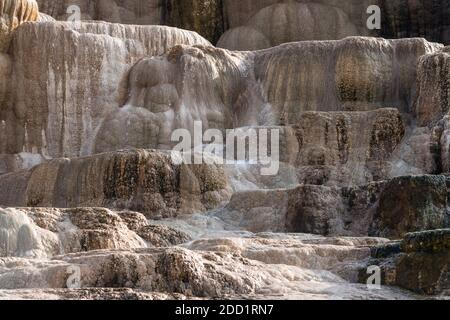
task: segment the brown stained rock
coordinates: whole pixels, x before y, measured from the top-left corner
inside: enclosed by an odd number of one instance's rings
[[[420,252],[425,252],[432,253],[450,251],[450,229],[438,229],[436,230],[419,232],[406,234],[404,238],[402,243],[403,251],[407,253]]]
[[[403,288],[414,291],[420,294],[433,295],[444,294],[450,294],[450,253],[447,249],[447,252],[432,253],[434,254],[420,252],[408,254],[399,258],[399,260],[396,266],[396,279],[395,284]]]
[[[175,27],[182,29],[195,31],[215,44],[225,30],[226,22],[223,13],[221,0],[206,1],[190,0],[172,0],[163,2],[156,0],[129,0],[125,1],[115,0],[98,0],[94,2],[87,0],[37,0],[41,12],[46,13],[60,20],[66,20],[71,14],[66,12],[70,5],[76,5],[80,8],[81,18],[84,20],[98,20],[124,24],[143,25],[165,25]]]
[[[32,208],[28,209],[18,210],[22,212],[29,216],[30,216],[33,221],[38,227],[55,233],[59,232],[59,223],[65,218],[63,217],[64,213],[61,210],[53,208]]]
[[[450,221],[446,206],[447,202],[447,195],[446,176],[409,176],[396,178],[392,180],[351,187],[330,187],[318,185],[304,185],[287,189],[242,191],[234,194],[227,206],[214,212],[214,216],[218,217],[233,227],[256,232],[288,232],[309,233],[330,236],[379,236],[394,239],[402,238],[407,232],[423,231],[448,227]]]
[[[182,244],[190,241],[191,239],[188,235],[183,232],[174,229],[166,226],[158,225],[150,225],[144,215],[136,212],[126,211],[118,212],[118,214],[125,223],[129,229],[137,233],[139,236],[152,245],[156,247],[167,247]]]
[[[337,228],[339,228],[339,220],[344,210],[339,189],[317,186],[303,186],[293,191],[290,195],[286,218],[286,232],[297,232],[319,234],[326,235],[335,234]]]
[[[372,258],[368,261],[366,266],[359,271],[359,282],[366,283],[368,278],[367,271],[367,266],[379,266],[381,270],[381,279],[383,285],[396,286],[415,292],[422,295],[427,295],[437,297],[444,297],[450,293],[450,272],[449,229],[442,229],[406,234],[402,241],[395,241],[374,246],[371,250],[372,252]]]
[[[257,190],[253,191],[244,191],[235,193],[232,197],[229,204],[223,209],[216,214],[223,220],[228,223],[252,232],[287,232],[286,220],[288,201],[288,194],[287,190]],[[293,231],[293,227],[289,230]]]
[[[8,54],[0,53],[0,80],[1,78],[0,87],[0,113],[5,107],[9,97],[10,84],[6,79],[10,78],[12,74],[12,65],[11,58]]]
[[[375,183],[365,186],[344,188],[308,185],[301,186],[289,189],[261,190],[238,192],[232,196],[229,204],[222,209],[216,211],[214,215],[218,217],[230,225],[254,232],[281,232],[308,233],[331,236],[367,236],[370,232],[370,226],[373,220],[374,213],[377,207],[380,194],[384,187],[384,183]]]
[[[356,201],[348,202],[346,194],[339,188],[306,185],[293,190],[289,194],[289,201],[286,218],[286,232],[292,232],[311,233],[329,236],[336,235],[368,235],[368,230],[366,223],[371,220],[371,202],[361,197]],[[352,218],[357,206],[356,202],[363,207],[363,212],[356,215]]]
[[[280,119],[281,124],[296,124],[304,111],[366,111],[394,107],[403,113],[411,113],[417,96],[415,92],[417,73],[417,63],[422,55],[439,51],[443,46],[429,43],[421,39],[388,40],[371,38],[353,37],[337,41],[319,41],[292,43],[269,49],[255,52],[255,78],[262,83],[262,94],[276,111],[275,119]]]
[[[450,24],[447,18],[450,14],[450,9],[446,1],[425,1],[415,0],[411,1],[403,0],[395,1],[383,0],[380,3],[384,16],[382,25],[381,36],[388,38],[395,37],[403,38],[420,36],[428,39],[432,41],[436,41],[448,44],[450,43]]]
[[[387,184],[380,196],[380,200],[373,226],[374,235],[392,238],[400,238],[409,232],[437,229],[448,226],[447,199],[448,193],[445,176],[408,176],[391,179]]]
[[[349,236],[353,235],[366,236],[373,236],[371,233],[371,224],[374,219],[376,211],[379,205],[379,198],[381,193],[385,187],[385,182],[376,182],[364,186],[354,187],[342,188],[342,195],[344,206],[346,209],[343,214],[341,223],[343,230],[343,234]]]
[[[382,161],[390,158],[390,157],[399,145],[405,134],[405,129],[401,115],[394,110],[386,111],[384,112],[380,112],[372,125],[372,130],[369,155],[369,161]]]
[[[166,24],[172,26],[184,29],[195,31],[210,41],[215,44],[224,32],[226,27],[226,22],[222,6],[223,2],[222,0],[213,0],[209,1],[197,0],[169,0],[162,9],[163,11],[163,19],[162,24]]]
[[[308,184],[336,186],[361,185],[374,181],[379,181],[390,177],[390,166],[389,162],[395,150],[400,146],[406,131],[400,114],[397,109],[381,109],[376,111],[358,112],[306,112],[302,114],[296,126],[297,138],[300,146],[295,166],[299,168],[299,181]]]
[[[373,260],[369,261],[369,265],[378,265],[382,268],[383,274],[383,283],[394,286],[398,286],[418,293],[424,295],[445,296],[450,294],[450,229],[441,229],[437,230],[426,231],[406,234],[402,241],[376,247],[372,251]],[[361,280],[365,282],[364,270],[361,271]]]
[[[396,283],[399,286],[423,294],[431,295],[442,294],[450,294],[450,229],[437,230],[406,234],[402,246],[406,254],[399,257],[396,267],[397,274]]]
[[[148,225],[148,222],[146,218],[143,214],[137,212],[129,211],[119,211],[121,212],[117,212],[117,213],[130,230],[135,231],[135,232],[144,227]]]
[[[9,206],[56,207],[62,208],[81,207],[104,207],[135,210],[143,213],[148,217],[156,218],[165,217],[173,217],[178,215],[204,211],[218,207],[229,199],[231,191],[222,166],[202,164],[202,165],[174,164],[173,153],[147,150],[112,152],[84,158],[64,159],[58,159],[38,166],[29,171],[29,176],[24,172],[9,175],[1,176],[0,191],[0,203]],[[27,192],[15,193],[20,188],[25,188]]]
[[[36,0],[0,0],[0,53],[7,52],[9,48],[12,37],[13,31],[22,24],[29,21],[34,21],[38,20],[39,13],[38,9],[38,5]]]
[[[438,129],[437,133],[439,133],[438,137],[438,141],[435,145],[438,147],[434,149],[436,151],[436,155],[435,159],[436,159],[442,172],[450,172],[450,116],[445,116],[441,121],[437,127]]]
[[[419,93],[416,108],[417,117],[420,126],[426,126],[435,124],[445,116],[449,114],[450,108],[450,53],[444,51],[442,52],[426,55],[420,58],[418,69],[418,87]]]
[[[76,228],[81,230],[78,232],[80,247],[82,251],[86,251],[106,249],[117,248],[126,248],[133,240],[139,242],[132,238],[137,236],[131,234],[127,229],[119,216],[105,209],[95,208],[81,209],[70,209],[66,211],[71,222]]]
[[[147,225],[137,230],[137,234],[146,241],[152,245],[156,247],[168,247],[182,244],[190,241],[191,239],[188,235],[180,231],[164,226]]]

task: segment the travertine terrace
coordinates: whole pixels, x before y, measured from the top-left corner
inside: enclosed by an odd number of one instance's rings
[[[189,298],[296,299],[408,299],[445,298],[450,296],[450,45],[449,2],[368,0],[263,1],[241,0],[131,1],[0,0],[0,299],[178,299]],[[261,175],[261,164],[243,161],[190,163],[175,147],[172,132],[181,129],[195,135],[195,124],[201,122],[203,131],[278,132],[279,141],[268,148],[273,152],[279,146],[278,173],[271,176]],[[383,15],[381,30],[366,29],[367,6],[379,5]],[[378,291],[367,288],[368,266],[379,266],[383,284]],[[203,146],[191,154],[215,159]],[[79,9],[81,21],[74,21],[69,6]],[[74,281],[73,270],[80,276]]]

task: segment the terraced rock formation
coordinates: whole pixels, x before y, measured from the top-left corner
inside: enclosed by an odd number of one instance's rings
[[[33,1],[20,1],[22,10],[8,10],[20,2],[2,0],[1,7],[0,58],[0,299],[185,299],[224,298],[261,299],[438,299],[450,296],[450,261],[448,239],[450,224],[450,139],[449,119],[450,47],[445,47],[448,23],[439,19],[446,6],[410,1],[404,10],[380,0],[386,27],[379,33],[391,37],[425,36],[429,38],[383,39],[353,35],[378,35],[365,29],[367,1],[207,1],[115,1],[112,6],[103,1],[70,1],[80,6],[84,19],[106,20],[125,24],[95,21],[73,23],[53,20],[49,15],[67,21],[67,2],[38,0],[41,13]],[[194,136],[213,131],[217,136],[233,129],[245,138],[257,134],[256,151],[263,149],[261,132],[266,135],[266,153],[279,169],[275,175],[261,175],[263,164],[230,157],[223,164],[210,149],[226,151],[232,148],[225,142],[204,138],[194,150],[172,151],[179,141],[171,136],[177,129]],[[382,287],[372,291],[365,282],[375,266],[381,271]],[[208,40],[194,31],[150,24],[170,24],[201,32]],[[193,165],[188,156],[204,160]],[[219,45],[240,52],[212,46],[219,40]],[[424,11],[432,14],[419,19]]]
[[[80,8],[81,18],[85,20],[100,20],[118,23],[133,24],[161,24],[196,31],[213,43],[229,49],[242,50],[253,50],[265,48],[287,42],[306,40],[335,40],[350,36],[378,36],[389,38],[423,37],[431,41],[450,44],[450,25],[448,19],[450,8],[446,0],[423,1],[417,0],[412,1],[368,0],[237,0],[208,1],[198,0],[131,0],[127,1],[113,0],[90,1],[86,0],[37,0],[42,11],[60,20],[66,20],[74,11],[68,10],[71,5],[76,5]],[[368,9],[375,5],[380,8],[381,18],[380,29],[369,30],[367,23],[374,11]]]

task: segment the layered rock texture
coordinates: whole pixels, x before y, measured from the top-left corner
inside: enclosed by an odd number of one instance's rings
[[[34,0],[6,0],[0,2],[0,53],[7,51],[9,47],[13,31],[19,26],[24,23],[28,21],[37,21],[39,18],[39,14],[37,2]]]
[[[13,72],[14,89],[11,93],[11,102],[7,104],[1,118],[7,122],[4,129],[7,139],[5,153],[16,153],[24,151],[38,152],[52,157],[88,155],[92,153],[94,138],[101,123],[105,117],[120,107],[128,92],[120,85],[126,82],[128,72],[133,63],[146,55],[160,55],[176,44],[195,44],[208,45],[207,41],[192,32],[156,26],[130,26],[100,23],[84,23],[79,25],[60,22],[45,22],[36,24],[27,24],[15,32],[13,43],[14,62],[12,66]],[[58,55],[48,55],[49,50],[59,50]],[[62,57],[71,57],[69,61]]]
[[[384,181],[356,187],[330,187],[322,185],[305,184],[295,188],[267,190],[253,190],[235,194],[228,205],[214,214],[234,227],[255,232],[298,232],[337,236],[380,236],[395,239],[401,238],[408,232],[443,228],[450,227],[450,215],[447,209],[449,192],[446,185],[448,181],[446,176],[411,176],[395,178],[388,182]]]
[[[143,151],[110,153],[91,157],[75,159],[57,159],[35,167],[29,171],[25,171],[0,176],[1,181],[0,185],[1,203],[8,206],[57,207],[61,208],[82,207],[110,207],[143,211],[148,217],[172,217],[178,214],[200,212],[212,209],[228,200],[230,191],[226,177],[222,168],[214,165],[189,165],[176,163],[176,158],[181,158],[181,155],[152,151]]]
[[[403,287],[421,294],[438,295],[444,296],[450,294],[450,271],[449,266],[450,242],[450,229],[432,230],[431,231],[407,234],[403,240],[399,242],[390,243],[377,246],[372,249],[371,259],[369,263],[375,264],[381,266],[383,278],[382,281],[386,284],[395,285]]]
[[[16,86],[9,94],[12,98],[2,113],[5,120],[3,130],[8,138],[3,153],[38,152],[51,157],[80,156],[127,147],[144,148],[170,148],[170,132],[178,128],[193,128],[193,121],[202,121],[204,129],[211,128],[225,129],[250,125],[297,125],[304,111],[356,111],[367,112],[382,108],[396,108],[403,113],[411,114],[417,97],[417,67],[419,58],[425,54],[441,51],[441,46],[421,40],[383,40],[364,38],[349,38],[341,41],[321,42],[303,42],[285,45],[264,51],[235,53],[206,46],[207,41],[195,34],[164,27],[132,27],[93,23],[81,24],[81,33],[67,23],[46,23],[26,25],[15,33],[13,75]],[[60,41],[71,45],[60,46],[71,58],[71,63],[39,52],[37,42],[52,45]],[[393,139],[401,139],[403,135],[401,125],[392,123]],[[164,56],[154,57],[176,43],[195,44],[200,46],[175,46]],[[336,115],[336,125],[342,122],[342,134],[347,134],[343,115]],[[92,36],[106,29],[112,37]],[[131,68],[131,64],[141,56],[153,56],[142,59]],[[128,37],[137,37],[136,42],[122,41]],[[437,99],[443,98],[441,92],[433,92]],[[36,52],[30,63],[29,51]],[[24,96],[20,93],[26,89],[30,93]],[[364,122],[362,113],[356,121]],[[61,74],[56,70],[66,70]]]
[[[280,299],[432,299],[449,298],[450,158],[450,51],[448,45],[448,8],[443,1],[256,1],[244,0],[36,1],[11,1],[0,1],[0,299],[172,299],[203,298]],[[382,30],[367,30],[368,6],[381,7]],[[374,291],[366,284],[373,270],[380,270],[382,285]],[[248,150],[240,159],[234,139]],[[254,161],[252,150],[270,161]],[[231,141],[220,141],[231,132]]]
[[[429,40],[450,44],[450,26],[449,21],[450,9],[446,0],[425,1],[415,0],[411,1],[369,0],[266,0],[262,1],[246,0],[213,0],[209,1],[197,0],[169,0],[165,1],[149,0],[131,0],[127,1],[111,0],[93,1],[83,0],[37,0],[40,10],[60,20],[66,20],[74,13],[72,5],[77,5],[83,20],[102,20],[111,22],[133,24],[162,24],[196,31],[212,42],[229,49],[244,50],[252,50],[270,47],[282,43],[303,40],[334,40],[353,35],[366,36],[379,36],[390,38],[423,37]],[[372,16],[375,12],[372,6],[379,6],[380,18],[379,30],[367,27],[367,21],[373,23]]]

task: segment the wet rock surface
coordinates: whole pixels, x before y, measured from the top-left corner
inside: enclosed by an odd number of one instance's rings
[[[50,157],[74,157],[90,155],[95,147],[94,140],[101,124],[109,114],[118,111],[127,95],[126,81],[129,68],[138,60],[148,55],[160,55],[176,44],[210,44],[196,33],[178,29],[158,26],[138,26],[111,24],[100,22],[74,24],[65,22],[26,23],[13,34],[13,51],[14,61],[11,78],[16,83],[10,95],[10,101],[0,108],[0,118],[5,123],[1,132],[5,144],[0,152],[9,154],[23,152],[40,153]],[[58,50],[58,54],[52,55],[47,53]]]
[[[438,230],[426,231],[406,234],[405,238],[399,243],[394,243],[378,247],[372,254],[374,259],[369,262],[381,266],[383,273],[383,283],[398,286],[419,293],[417,294],[436,295],[443,297],[449,294],[450,290],[450,271],[449,273],[450,260],[449,239],[450,229],[442,229]]]
[[[353,270],[347,270],[347,276],[356,275],[358,263],[369,255],[370,251],[367,245],[378,243],[383,239],[329,239],[299,235],[290,237],[280,238],[275,235],[264,235],[247,239],[237,238],[201,240],[193,243],[184,248],[156,249],[142,249],[123,251],[97,251],[86,253],[57,256],[50,260],[25,260],[21,258],[0,258],[0,282],[3,287],[11,290],[6,296],[25,296],[32,289],[44,296],[52,294],[70,299],[70,291],[63,292],[69,275],[65,272],[71,266],[78,266],[81,270],[81,284],[87,288],[128,287],[129,297],[138,298],[141,291],[146,293],[145,297],[151,297],[151,292],[162,292],[159,297],[169,296],[175,298],[179,294],[190,297],[235,297],[248,298],[276,294],[280,297],[294,295],[305,295],[313,299],[334,298],[339,291],[349,298],[359,299],[366,294],[363,286],[351,284],[327,270],[316,270],[326,265],[331,269],[342,269],[341,265],[354,263]],[[118,295],[123,299],[127,294],[104,289],[80,290],[77,299],[89,294],[93,296],[103,291],[106,297]],[[406,292],[384,289],[393,298],[414,297]],[[26,276],[30,280],[24,283],[17,280]],[[310,255],[315,251],[321,255]],[[374,299],[382,295],[373,294]]]
[[[275,0],[171,1],[46,1],[21,1],[0,1],[0,299],[203,299],[214,298],[259,299],[442,299],[450,297],[449,214],[449,61],[447,8],[439,1],[279,1]],[[273,175],[263,175],[267,163],[253,163],[248,153],[241,159],[235,154],[218,164],[224,153],[233,147],[218,138],[232,128],[243,137],[244,146],[266,154],[278,170]],[[383,29],[379,32],[366,29],[367,7],[374,3],[382,7]],[[190,136],[201,145],[189,145],[180,152],[172,151],[179,141],[172,136],[175,132]],[[382,287],[372,291],[366,284],[374,265],[381,269]],[[78,4],[83,22],[72,23],[68,6]],[[360,36],[412,37],[427,37],[390,40]]]
[[[106,207],[141,211],[149,218],[166,218],[182,214],[206,211],[219,206],[229,199],[231,191],[223,168],[215,164],[190,165],[183,162],[178,163],[177,159],[182,159],[179,153],[150,150],[136,150],[102,154],[85,158],[63,159],[56,159],[28,170],[1,176],[0,191],[2,205],[11,206],[51,207],[66,208],[85,206],[92,207]]]

